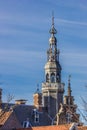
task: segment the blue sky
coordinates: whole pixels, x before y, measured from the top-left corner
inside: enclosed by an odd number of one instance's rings
[[[60,61],[62,68],[62,80],[65,84],[65,90],[67,91],[68,74],[71,74],[71,79],[72,93],[75,97],[75,101],[79,107],[83,106],[81,101],[80,96],[86,97],[87,93],[85,86],[87,83],[87,1],[85,0],[54,0],[56,1],[50,0],[42,0],[44,1],[39,0],[35,1],[36,0],[0,0],[0,83],[3,90],[3,101],[6,101],[7,96],[10,92],[10,94],[15,96],[14,100],[22,98],[28,99],[28,104],[32,104],[33,100],[33,94],[37,87],[37,83],[41,89],[41,84],[44,79],[44,66],[46,62],[47,57],[46,56],[46,52],[49,46],[49,36],[50,38],[49,30],[51,26],[52,11],[54,11],[55,23],[55,27],[58,32],[56,36],[58,41],[57,45],[60,50]]]

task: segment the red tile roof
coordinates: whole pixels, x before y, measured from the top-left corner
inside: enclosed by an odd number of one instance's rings
[[[3,112],[0,116],[0,125],[4,125],[4,124],[7,120],[11,114],[13,112],[9,111],[7,112]]]
[[[37,127],[27,128],[23,129],[25,128],[19,129],[17,130],[67,130],[67,127],[68,129],[70,125],[59,125],[57,126],[43,126]]]
[[[78,127],[78,130],[87,130],[87,126],[83,126],[81,127],[82,126]]]
[[[26,128],[16,129],[19,130],[69,130],[69,129],[71,125],[72,124],[68,125],[64,125],[52,126],[44,126],[38,127]],[[79,126],[78,129],[79,130],[87,130],[87,127],[85,126],[81,126],[83,127]]]

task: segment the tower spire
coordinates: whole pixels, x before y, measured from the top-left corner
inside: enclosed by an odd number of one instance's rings
[[[69,75],[68,84],[68,96],[71,96],[71,91],[72,93],[71,86],[71,82],[70,84],[71,80],[71,75]]]
[[[43,101],[43,105],[46,111],[53,119],[58,112],[60,105],[60,103],[63,103],[63,97],[64,89],[64,85],[65,84],[61,83],[61,66],[59,62],[59,51],[57,47],[57,37],[56,39],[55,35],[57,32],[54,26],[54,16],[52,13],[52,19],[51,28],[49,32],[51,35],[49,39],[49,47],[47,51],[47,63],[45,65],[45,81],[46,82],[42,83],[42,91]],[[53,104],[53,108],[52,106]]]
[[[52,21],[51,30],[50,28],[49,32],[51,35],[51,37],[49,39],[49,46],[50,44],[49,49],[47,52],[47,60],[49,61],[51,61],[54,62],[52,61],[57,62],[58,61],[58,57],[59,53],[58,55],[57,44],[57,40],[55,36],[55,35],[57,32],[57,31],[54,26],[54,16],[52,12]]]

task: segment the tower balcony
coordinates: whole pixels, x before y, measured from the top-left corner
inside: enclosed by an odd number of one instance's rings
[[[49,83],[45,82],[47,83],[42,83],[42,91],[47,90],[55,90],[60,92],[64,92],[64,83]]]

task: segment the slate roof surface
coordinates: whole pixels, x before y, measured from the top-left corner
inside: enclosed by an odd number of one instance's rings
[[[33,117],[33,111],[35,108],[34,106],[30,105],[26,105],[22,104],[22,105],[9,104],[8,109],[3,115],[4,116],[0,117],[0,125],[2,125],[11,117],[13,116],[11,115],[15,115],[15,117],[19,123],[21,127],[21,128],[21,129],[18,129],[18,130],[45,130],[43,129],[48,130],[69,130],[70,125],[62,125],[54,126],[50,126],[52,122],[47,113],[43,111],[44,112],[39,112],[39,119],[40,117],[39,123],[35,123]],[[32,127],[31,126],[31,128],[24,129],[23,127],[23,129],[22,128],[23,126],[23,122],[27,120],[28,117],[29,119],[29,121]],[[78,130],[87,130],[87,127],[78,127]],[[3,104],[3,109],[6,105],[7,104]],[[16,128],[20,128],[20,127],[16,127],[15,125]],[[37,126],[35,127],[32,126]],[[13,106],[13,110],[12,108]],[[38,127],[39,126],[41,127]]]
[[[11,114],[11,116],[15,115],[16,118],[20,124],[21,128],[23,127],[23,122],[27,120],[28,118],[29,120],[29,121],[32,127],[35,126],[44,126],[51,125],[51,121],[52,122],[48,116],[49,115],[45,112],[39,112],[39,122],[35,122],[34,120],[33,111],[35,108],[35,107],[31,105],[19,104],[21,105],[9,104],[8,105],[3,116],[0,118],[0,125],[3,125],[8,119]],[[5,108],[7,104],[3,103],[5,104],[2,104],[2,105],[3,110]]]
[[[47,114],[43,112],[39,112],[39,123],[35,123],[34,121],[33,114],[33,110],[36,108],[34,106],[24,105],[18,105],[14,108],[14,112],[21,125],[24,123],[22,122],[27,120],[27,118],[28,118],[31,125],[32,126],[39,126],[48,125],[49,124],[50,126],[50,120]]]

